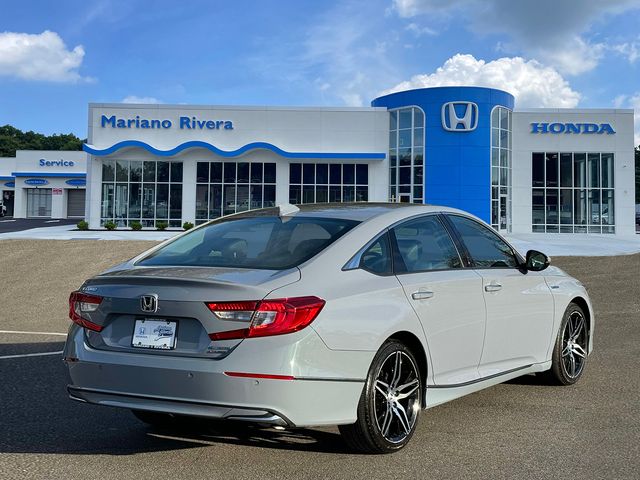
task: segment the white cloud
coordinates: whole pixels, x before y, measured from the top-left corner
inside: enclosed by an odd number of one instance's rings
[[[443,19],[463,25],[481,35],[493,34],[506,35],[510,41],[499,43],[502,50],[510,54],[524,54],[531,58],[536,58],[568,75],[577,75],[596,68],[607,46],[590,38],[592,27],[626,11],[640,8],[638,0],[581,0],[577,6],[575,1],[559,0],[517,1],[505,0],[394,0],[394,8],[400,17],[409,19],[418,26]]]
[[[438,35],[434,29],[424,26],[420,26],[412,22],[404,28],[411,33],[417,38],[425,35],[432,36]]]
[[[122,103],[137,104],[160,104],[164,102],[154,97],[141,97],[134,95],[129,95],[122,100]]]
[[[506,57],[488,62],[478,60],[471,55],[457,54],[449,59],[433,73],[416,75],[409,80],[405,81],[382,93],[385,94],[410,89],[443,86],[467,85],[488,87],[502,89],[515,95],[518,107],[546,107],[569,108],[576,107],[580,100],[580,94],[572,89],[569,84],[555,69],[545,66],[534,60],[525,61],[522,57]]]
[[[319,72],[314,81],[315,85],[324,99],[331,100],[330,96],[349,106],[362,106],[367,104],[381,85],[390,84],[397,80],[397,69],[392,62],[395,58],[391,53],[397,45],[397,33],[384,28],[384,18],[377,18],[373,7],[366,7],[364,3],[343,2],[321,15],[305,32],[306,38],[302,44],[303,52],[289,57],[293,60],[278,72],[287,71],[289,75],[297,74],[302,78],[307,77],[311,71],[315,75]],[[330,91],[323,87],[331,85]]]
[[[9,32],[0,33],[0,75],[19,78],[21,79],[54,82],[66,82],[93,81],[88,77],[82,77],[78,72],[85,54],[84,49],[80,44],[69,51],[64,42],[58,34],[47,30],[40,34],[33,34]]]
[[[620,54],[626,57],[629,63],[633,64],[640,59],[640,41],[636,42],[627,42],[611,46],[611,50]]]

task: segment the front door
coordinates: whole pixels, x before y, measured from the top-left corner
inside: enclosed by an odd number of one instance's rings
[[[508,217],[508,199],[507,195],[502,194],[504,195],[500,195],[499,216],[499,230],[502,232],[506,232],[508,229],[509,220]]]
[[[546,361],[546,356],[552,335],[554,311],[554,304],[551,292],[545,281],[544,274],[537,272],[524,271],[518,268],[518,260],[510,246],[491,229],[470,218],[456,215],[447,215],[460,237],[469,254],[474,271],[482,277],[482,287],[487,314],[486,330],[482,355],[479,370],[481,378]]]
[[[482,278],[471,269],[464,268],[455,245],[437,215],[427,215],[404,223],[392,228],[392,234],[395,238],[395,247],[398,252],[394,261],[394,269],[407,298],[420,320],[427,340],[431,358],[431,373],[437,386],[453,385],[478,380],[478,365],[481,358],[485,326],[485,309],[482,291]]]
[[[32,188],[26,189],[27,193],[27,217],[51,217],[52,193],[52,188]]]

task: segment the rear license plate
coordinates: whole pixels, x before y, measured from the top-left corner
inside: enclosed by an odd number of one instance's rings
[[[135,322],[134,331],[132,337],[132,346],[140,348],[161,349],[169,350],[175,348],[176,338],[177,322],[158,319],[137,319]]]

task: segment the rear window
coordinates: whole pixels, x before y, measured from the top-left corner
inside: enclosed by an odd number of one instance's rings
[[[219,221],[193,231],[185,235],[136,263],[140,266],[193,266],[283,270],[297,266],[316,255],[359,223],[353,220],[322,218],[294,217],[263,217],[238,218]]]

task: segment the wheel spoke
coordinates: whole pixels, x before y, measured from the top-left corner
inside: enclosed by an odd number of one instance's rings
[[[573,352],[572,351],[569,357],[570,359],[570,365],[571,371],[570,375],[571,377],[575,377],[576,369],[576,363],[575,358],[573,354]]]
[[[396,397],[398,401],[406,398],[412,395],[419,388],[419,384],[418,379],[414,379],[414,380],[405,384],[400,386],[396,389],[398,393]],[[406,392],[402,390],[408,389]]]
[[[387,437],[392,418],[391,405],[387,403],[386,410],[384,416],[382,425],[380,428],[381,432],[384,437]]]
[[[571,337],[571,340],[575,341],[580,334],[581,334],[584,327],[584,319],[583,317],[579,317],[579,321]]]
[[[379,380],[377,380],[375,385],[375,389],[386,398],[388,394],[388,385],[387,385]],[[379,384],[383,385],[386,389],[385,391]]]
[[[406,412],[403,406],[399,403],[395,402],[392,408],[393,412],[397,418],[404,430],[407,435],[410,431],[409,421],[407,417]]]
[[[565,357],[570,354],[571,350],[570,344],[567,343],[567,344],[563,350],[561,355],[563,356],[561,357]]]
[[[395,388],[399,381],[400,381],[401,371],[402,359],[401,355],[402,355],[400,351],[396,352],[394,368],[392,379],[390,383],[390,388]]]
[[[582,358],[586,358],[586,353],[582,346],[576,343],[573,347],[573,353],[577,355]]]

